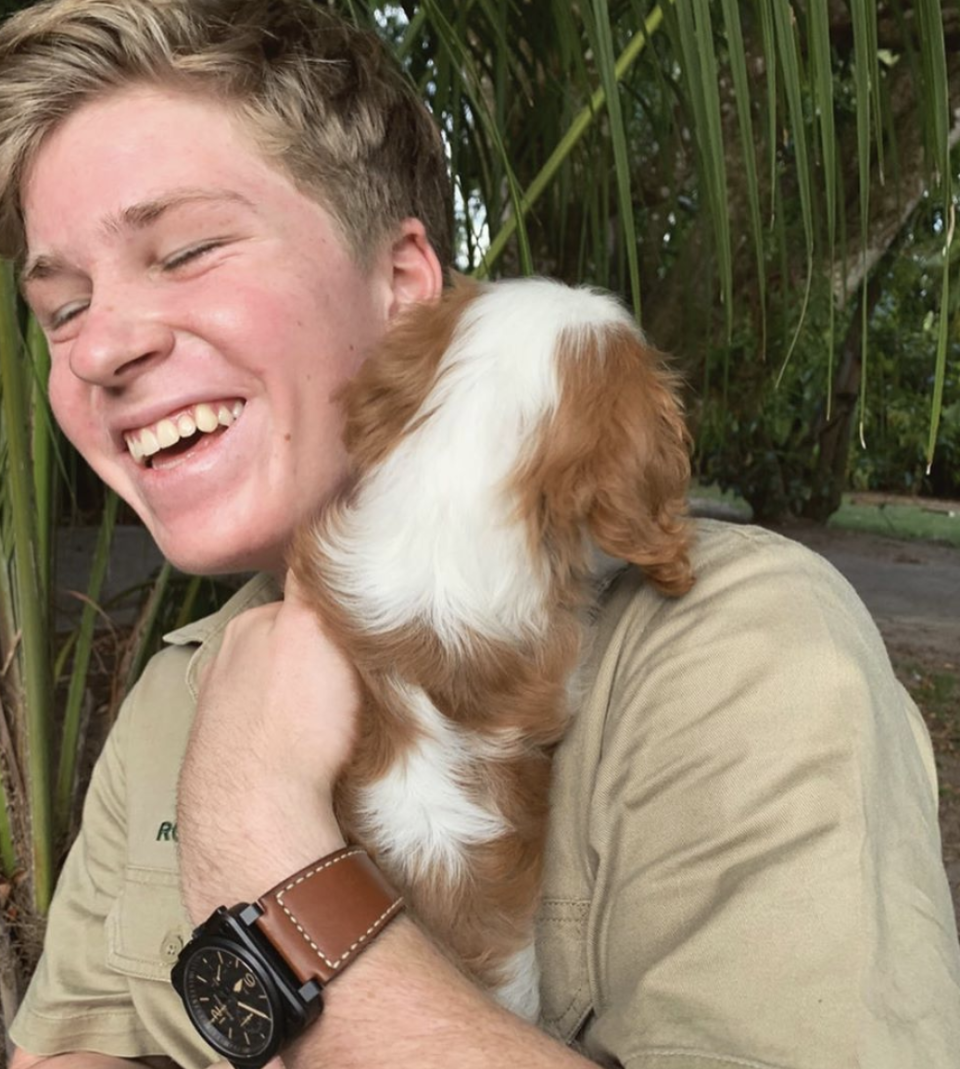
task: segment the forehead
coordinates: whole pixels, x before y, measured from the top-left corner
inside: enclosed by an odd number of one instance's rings
[[[265,159],[248,129],[229,107],[209,98],[150,87],[134,87],[82,105],[55,128],[40,145],[25,175],[21,195],[28,248],[64,241],[77,230],[86,231],[138,205],[161,200],[177,189],[228,191],[256,204],[294,193],[292,183],[280,169]]]

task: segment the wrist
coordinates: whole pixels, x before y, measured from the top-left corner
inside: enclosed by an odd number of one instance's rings
[[[315,860],[287,876],[253,902],[218,908],[194,933],[173,970],[172,981],[190,1017],[207,1042],[238,1069],[261,1069],[309,1026],[322,1012],[326,988],[358,960],[403,908],[403,901],[361,848],[349,847]]]
[[[385,1064],[384,1035],[389,1035],[389,1064],[396,1069],[444,1069],[454,1063],[461,1069],[488,1069],[492,1065],[521,1065],[529,1069],[587,1069],[591,1064],[528,1023],[499,1006],[458,969],[407,914],[398,917],[353,968],[326,991],[324,1016],[283,1053],[286,1069],[315,1069],[319,1066],[336,1065],[340,1069],[367,1069]]]
[[[271,888],[312,862],[344,847],[346,843],[330,807],[325,806],[309,815],[306,807],[289,806],[281,813],[264,806],[252,812],[237,815],[232,822],[234,828],[229,835],[209,824],[198,825],[184,813],[180,819],[180,864],[181,886],[186,906],[195,924],[203,921],[219,906],[254,901]]]
[[[249,889],[239,897],[243,900],[252,900],[311,863],[341,849],[348,844],[331,813],[318,819],[301,819],[286,817],[285,821],[266,822],[258,825],[248,837],[240,862],[251,875],[243,884]]]

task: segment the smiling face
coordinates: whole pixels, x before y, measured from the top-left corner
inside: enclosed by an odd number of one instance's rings
[[[244,127],[223,105],[201,98],[138,86],[83,106],[61,124],[41,146],[22,189],[28,251],[23,288],[49,339],[52,359],[50,397],[55,416],[67,435],[99,475],[137,510],[168,559],[186,571],[206,573],[253,569],[281,571],[287,544],[298,522],[318,511],[345,473],[340,414],[332,396],[379,340],[390,318],[406,301],[430,299],[440,288],[439,267],[417,221],[409,221],[368,270],[359,268],[329,214],[262,157]]]

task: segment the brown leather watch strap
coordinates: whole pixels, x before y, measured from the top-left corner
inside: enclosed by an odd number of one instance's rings
[[[255,922],[291,968],[301,983],[313,979],[325,984],[342,971],[375,937],[403,907],[403,900],[390,886],[363,849],[348,846],[317,861],[290,877],[258,900],[264,914]]]

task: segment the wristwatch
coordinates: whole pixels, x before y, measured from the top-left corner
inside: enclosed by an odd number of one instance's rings
[[[218,908],[193,934],[174,967],[171,978],[189,1016],[205,1041],[221,1056],[239,1069],[260,1069],[322,1013],[322,988],[344,970],[403,908],[403,902],[361,847],[347,847],[316,861],[273,888],[254,903]]]

